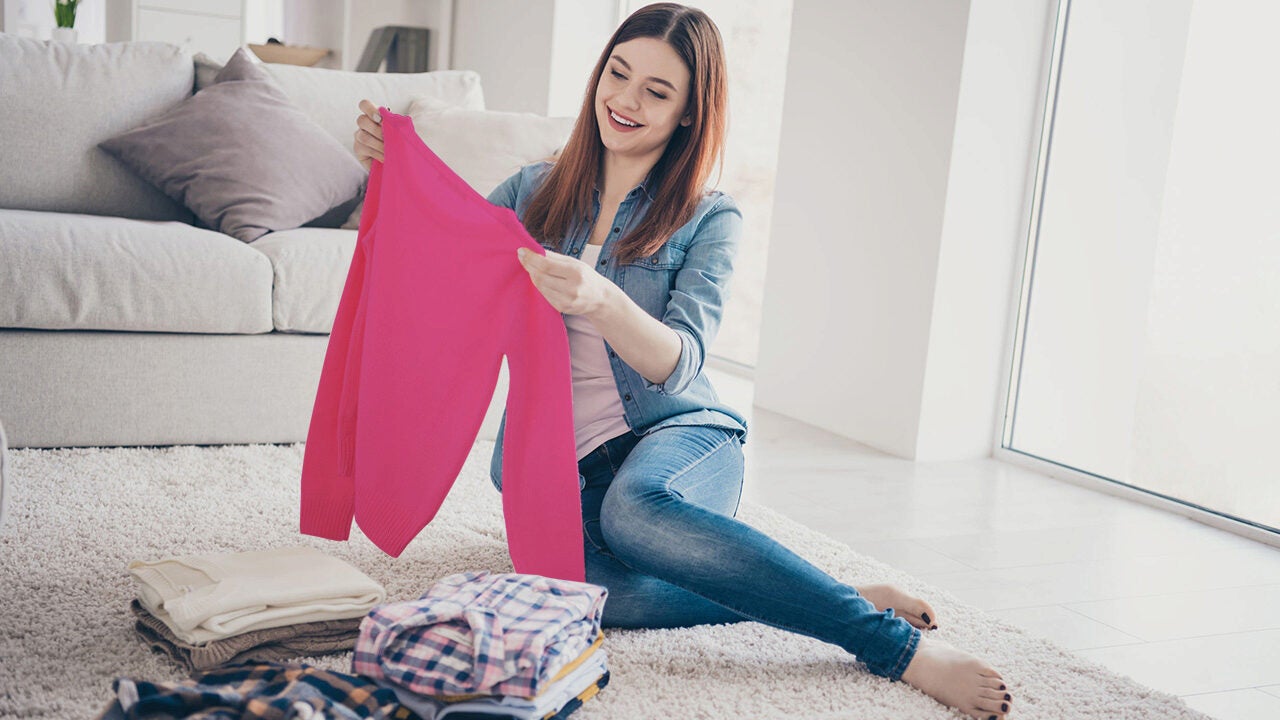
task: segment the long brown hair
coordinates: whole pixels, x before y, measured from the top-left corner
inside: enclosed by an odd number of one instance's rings
[[[594,68],[571,136],[526,210],[523,222],[530,235],[546,246],[556,247],[577,223],[589,223],[593,197],[593,181],[601,181],[604,148],[597,123],[595,106],[597,86],[615,46],[641,36],[668,42],[690,70],[691,84],[686,112],[692,117],[689,126],[677,125],[664,152],[654,167],[648,188],[654,199],[641,223],[619,241],[615,254],[623,263],[654,254],[672,234],[692,218],[716,161],[722,174],[727,120],[727,77],[722,40],[718,28],[703,11],[668,1],[648,5],[631,14],[613,34]]]

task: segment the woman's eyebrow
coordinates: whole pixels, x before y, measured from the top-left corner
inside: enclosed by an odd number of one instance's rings
[[[650,76],[646,79],[668,86],[672,91],[677,91],[677,88],[671,83],[664,79],[652,76]],[[631,70],[631,66],[620,56],[615,54],[611,57],[616,60],[624,66],[629,71]]]

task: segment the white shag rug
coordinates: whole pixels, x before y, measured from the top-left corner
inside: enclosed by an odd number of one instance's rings
[[[135,634],[128,606],[135,589],[125,567],[133,559],[263,549],[302,542],[350,562],[387,587],[389,601],[416,599],[435,578],[471,569],[511,572],[498,493],[487,478],[492,441],[478,440],[440,512],[398,559],[385,555],[354,526],[348,543],[300,535],[297,529],[302,444],[10,450],[6,507],[0,545],[0,717],[58,720],[93,719],[111,700],[111,683],[118,675],[161,682],[186,678],[180,667],[148,648]],[[963,717],[908,685],[873,676],[838,646],[754,622],[677,629],[605,630],[612,682],[574,715],[583,719],[712,718],[779,718],[938,719]],[[743,501],[738,518],[771,535],[835,577],[850,584],[893,582],[928,599],[940,615],[942,628],[932,633],[987,660],[1002,672],[1016,698],[1009,718],[1126,718],[1160,720],[1206,717],[1173,696],[1141,685],[1022,630],[762,506]],[[350,672],[351,653],[297,659],[325,668]]]

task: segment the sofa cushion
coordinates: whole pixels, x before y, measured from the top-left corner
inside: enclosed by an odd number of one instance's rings
[[[270,259],[273,270],[272,310],[275,330],[283,332],[330,334],[352,259],[357,238],[356,231],[327,228],[299,228],[267,234],[249,245]]]
[[[370,73],[262,62],[261,67],[268,71],[292,102],[354,155],[354,136],[360,100],[365,99],[398,113],[405,113],[411,101],[416,97],[429,96],[449,105],[474,110],[484,110],[485,103],[478,72],[468,70],[445,70],[420,73]],[[195,58],[196,92],[215,75],[220,66],[217,61],[199,52]]]
[[[262,253],[229,236],[174,221],[147,221],[82,214],[0,209],[0,327],[21,328],[200,333],[263,333],[271,331],[272,266]]]
[[[189,97],[193,86],[193,59],[176,46],[158,42],[142,42],[83,45],[41,41],[0,32],[0,168],[0,207],[5,208],[110,215],[149,220],[193,221],[192,213],[96,147],[98,143],[154,117]]]
[[[293,105],[268,74],[254,63],[245,49],[238,49],[211,85],[152,121],[101,143],[101,147],[191,209],[207,226],[250,243],[270,231],[299,227],[358,196],[366,175],[354,156]]]
[[[414,99],[408,110],[416,131],[427,146],[443,160],[479,194],[486,197],[502,182],[525,165],[550,157],[567,142],[576,122],[576,117],[548,117],[534,113],[466,109],[448,105],[430,97]]]
[[[548,117],[534,113],[478,110],[450,105],[430,96],[413,99],[407,112],[423,142],[479,194],[486,197],[502,182],[525,165],[542,160],[554,160],[569,138],[576,122],[576,117]],[[341,227],[358,230],[363,207],[363,198]]]

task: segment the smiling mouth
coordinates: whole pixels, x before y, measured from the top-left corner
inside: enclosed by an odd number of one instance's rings
[[[629,119],[613,110],[606,105],[606,110],[607,114],[611,115],[615,115],[620,118],[636,124],[629,126],[628,127],[640,128],[645,126],[643,124],[635,123],[635,121]]]

